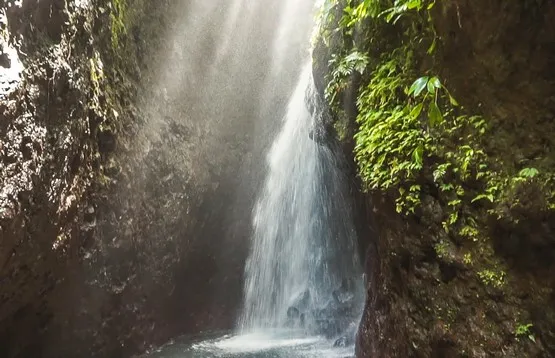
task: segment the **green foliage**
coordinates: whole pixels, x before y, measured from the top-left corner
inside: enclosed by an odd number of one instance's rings
[[[533,326],[534,325],[529,323],[527,324],[517,324],[514,331],[515,338],[518,340],[522,337],[526,337],[530,340],[535,343],[536,341],[534,336],[530,330]]]
[[[383,1],[375,0],[362,0],[358,5],[354,5],[352,1],[349,2],[348,5],[343,8],[343,15],[339,23],[340,27],[350,30],[363,21],[369,17],[375,18],[381,13]]]
[[[406,58],[405,52],[397,51],[384,61],[371,73],[371,79],[358,98],[359,115],[357,119],[360,128],[354,137],[356,142],[355,157],[359,166],[359,173],[368,190],[387,190],[394,187],[400,188],[397,203],[397,212],[414,213],[419,204],[420,187],[417,182],[423,171],[425,160],[433,158],[427,169],[432,171],[435,184],[449,198],[447,205],[452,209],[446,221],[446,227],[450,226],[458,220],[458,210],[466,196],[466,192],[461,185],[453,185],[452,178],[458,178],[461,182],[476,178],[471,176],[484,176],[484,170],[488,167],[483,164],[484,151],[471,144],[477,144],[479,138],[486,130],[486,121],[478,116],[457,115],[458,104],[437,76],[423,76],[411,82],[410,58]],[[451,138],[460,136],[465,133],[469,133],[469,145],[452,147],[448,144]]]
[[[501,271],[496,271],[488,269],[483,270],[476,273],[480,279],[485,285],[490,286],[497,288],[503,287],[506,283],[506,276],[505,272]]]
[[[459,231],[459,235],[464,238],[468,239],[474,242],[477,242],[479,237],[479,230],[478,230],[476,221],[471,217],[466,217],[464,225],[461,225],[461,227]]]
[[[372,80],[359,96],[358,105],[360,114],[357,119],[359,130],[355,137],[356,142],[355,156],[359,166],[359,173],[368,189],[374,189],[386,190],[406,180],[413,181],[418,173],[422,168],[424,151],[428,137],[422,129],[420,115],[412,106],[407,105],[398,99],[403,92],[407,82],[405,75],[401,72],[397,60],[393,58],[385,62],[372,73]],[[419,188],[412,185],[405,190],[399,192],[400,196],[411,197],[413,193],[418,192]]]
[[[343,57],[333,54],[329,64],[334,69],[331,73],[331,78],[325,92],[325,96],[329,103],[335,103],[336,96],[348,85],[350,76],[356,71],[357,73],[363,74],[368,64],[368,56],[354,49],[349,55]]]
[[[391,22],[395,24],[404,14],[411,10],[422,10],[426,6],[427,10],[430,10],[435,5],[435,1],[431,2],[428,2],[424,0],[395,0],[393,7],[390,8],[381,13],[380,15],[386,15],[386,21]]]
[[[418,11],[426,7],[428,10],[432,8],[436,1],[432,2],[424,0],[397,0],[393,1],[375,0],[363,0],[358,3],[354,1],[348,1],[346,6],[343,9],[343,15],[339,23],[340,27],[347,29],[351,29],[365,20],[370,17],[372,18],[383,17],[386,22],[395,24],[403,15],[412,10]]]
[[[434,247],[436,254],[439,258],[447,258],[449,253],[449,244],[443,240],[438,243],[434,245]]]
[[[463,257],[463,262],[467,265],[472,265],[473,263],[472,254],[470,253],[465,253]]]
[[[355,154],[360,176],[367,190],[389,191],[394,188],[398,212],[413,214],[420,205],[421,180],[425,177],[432,177],[448,208],[443,225],[446,231],[459,224],[457,231],[476,241],[478,225],[462,228],[466,209],[471,206],[488,208],[489,213],[501,217],[507,213],[497,208],[506,204],[511,208],[518,204],[514,193],[521,191],[518,185],[537,183],[549,194],[547,208],[555,211],[555,178],[533,167],[525,167],[512,176],[497,163],[491,163],[485,152],[484,137],[489,128],[488,122],[481,116],[470,114],[457,102],[437,75],[423,74],[420,66],[421,58],[433,54],[437,45],[437,40],[429,11],[436,1],[422,0],[327,0],[321,14],[320,35],[325,43],[331,46],[330,38],[340,41],[334,45],[341,50],[332,53],[329,68],[328,85],[325,92],[328,102],[339,112],[338,96],[348,87],[354,73],[358,73],[363,80],[357,103],[359,114],[357,119],[358,131],[354,136],[356,144]],[[383,39],[381,35],[398,27],[402,17],[402,41]],[[474,190],[464,190],[471,185]],[[374,47],[381,48],[377,54]]]
[[[539,173],[539,172],[537,169],[533,168],[524,168],[519,172],[519,176],[523,178],[532,178],[536,177]]]
[[[418,182],[426,159],[438,156],[444,157],[444,162],[437,165],[438,185],[446,192],[450,187],[440,179],[441,174],[446,175],[450,164],[454,164],[452,170],[466,173],[470,170],[472,158],[480,152],[471,148],[455,148],[455,152],[447,153],[449,148],[445,148],[438,140],[443,131],[454,136],[457,129],[473,122],[477,117],[455,116],[449,124],[445,123],[446,117],[454,117],[453,109],[459,105],[437,76],[422,76],[415,79],[416,72],[412,48],[418,42],[422,42],[421,34],[415,34],[411,42],[404,46],[385,53],[379,60],[371,63],[369,56],[354,43],[351,50],[344,55],[333,53],[329,62],[330,74],[325,94],[327,99],[337,110],[340,106],[338,102],[339,95],[349,86],[353,72],[369,79],[368,84],[360,93],[357,103],[360,115],[357,119],[359,130],[354,136],[356,144],[355,155],[359,168],[359,172],[367,190],[386,190],[398,187],[397,210],[406,214],[414,213],[420,203],[420,186]],[[335,29],[328,23],[330,18],[336,18],[339,1],[328,1],[324,7],[328,14],[322,15],[321,32],[324,37],[340,32],[349,37],[356,26],[363,27],[365,20],[371,18],[374,22],[395,23],[401,16],[410,12],[429,11],[435,2],[421,0],[393,1],[366,0],[362,1],[345,1],[341,16]],[[448,221],[455,222],[457,213],[452,213]],[[454,208],[459,199],[454,197],[451,203]],[[435,40],[435,33],[431,30],[428,35]],[[453,158],[445,158],[450,153]],[[459,192],[460,188],[452,188]]]
[[[355,77],[358,88],[355,146],[354,152],[359,176],[366,191],[380,193],[395,200],[397,212],[407,215],[415,214],[430,220],[430,210],[421,201],[423,194],[436,200],[442,209],[437,221],[442,224],[447,238],[433,246],[439,258],[449,255],[449,241],[455,238],[466,253],[462,255],[452,254],[474,269],[479,280],[487,286],[501,288],[507,284],[507,276],[501,265],[493,260],[494,254],[487,227],[490,219],[494,217],[516,225],[521,218],[512,212],[523,212],[522,207],[532,201],[544,211],[555,210],[555,174],[548,171],[540,158],[522,160],[515,165],[512,158],[505,159],[495,146],[496,134],[491,127],[494,122],[460,104],[449,91],[450,82],[435,65],[434,53],[441,50],[441,40],[436,36],[430,10],[436,1],[420,0],[328,0],[322,11],[319,34],[321,42],[331,51],[325,95],[336,114],[341,113],[341,96]],[[532,190],[545,194],[545,202],[526,200]]]

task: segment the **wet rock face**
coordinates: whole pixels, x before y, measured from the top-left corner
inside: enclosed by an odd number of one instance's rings
[[[225,120],[228,129],[217,140],[211,137],[213,130],[200,115],[196,122],[183,120],[197,101],[186,102],[179,96],[169,98],[163,87],[143,92],[157,105],[147,110],[137,104],[146,99],[135,95],[138,89],[151,88],[159,79],[154,72],[161,62],[159,50],[172,55],[174,43],[160,34],[179,29],[175,1],[133,1],[122,18],[129,21],[127,35],[114,45],[111,21],[112,0],[32,0],[1,3],[0,25],[0,255],[0,357],[127,357],[184,333],[232,328],[241,297],[243,264],[247,251],[250,209],[229,213],[228,207],[237,200],[241,208],[252,207],[255,174],[242,184],[237,172],[241,165],[250,166],[246,154],[250,122],[236,125],[243,118],[257,119],[257,107],[234,106],[238,112]],[[162,117],[154,137],[147,138],[143,129]],[[254,79],[259,73],[251,71]]]
[[[85,193],[90,183],[96,145],[92,136],[95,126],[91,124],[87,104],[95,101],[89,90],[89,70],[82,58],[89,49],[70,44],[73,39],[68,33],[67,20],[81,22],[81,26],[89,26],[94,20],[93,9],[75,7],[62,1],[8,1],[0,10],[0,52],[0,277],[2,288],[0,295],[0,355],[5,356],[36,356],[34,349],[42,343],[36,333],[44,331],[52,317],[47,296],[65,277],[68,263],[78,258],[80,219]]]
[[[176,332],[176,328],[160,329],[159,336],[145,337],[168,314],[163,301],[148,301],[151,294],[171,296],[171,284],[145,283],[154,275],[172,279],[171,271],[176,268],[168,260],[178,261],[179,250],[170,244],[149,250],[131,245],[131,241],[117,240],[118,233],[106,229],[99,233],[99,225],[103,223],[98,211],[106,203],[100,197],[106,190],[106,181],[117,174],[109,155],[117,148],[114,125],[119,116],[122,123],[128,121],[133,107],[127,103],[124,111],[107,87],[109,73],[103,63],[113,59],[107,1],[40,1],[7,2],[0,7],[0,44],[2,49],[0,72],[0,279],[0,357],[121,356],[144,349],[149,342],[163,341]],[[139,254],[143,251],[158,255],[159,261],[142,258]],[[141,284],[130,285],[130,277],[142,276]],[[119,97],[129,102],[131,92]],[[130,85],[121,79],[117,86]],[[128,57],[130,67],[134,58]]]
[[[50,40],[59,43],[65,30],[64,23],[70,19],[70,15],[66,10],[66,0],[48,0],[44,1],[38,0],[8,0],[5,7],[7,15],[13,20],[10,23],[10,32],[13,34],[27,35],[29,32],[29,23],[32,23],[35,28],[30,31],[37,31],[42,33],[47,36]],[[71,6],[77,3],[71,1],[67,4]]]

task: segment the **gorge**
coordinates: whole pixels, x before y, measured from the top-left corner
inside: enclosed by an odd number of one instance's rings
[[[365,357],[550,357],[555,355],[555,164],[553,152],[555,125],[555,5],[547,0],[502,1],[444,0],[158,0],[9,0],[0,3],[0,357]]]

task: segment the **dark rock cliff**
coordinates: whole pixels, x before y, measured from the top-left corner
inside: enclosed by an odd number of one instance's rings
[[[242,293],[242,277],[250,230],[250,212],[264,162],[263,155],[283,111],[298,71],[297,67],[280,72],[280,85],[273,84],[270,68],[280,64],[268,48],[280,23],[281,2],[249,6],[249,26],[234,26],[233,41],[222,50],[218,47],[231,35],[221,30],[231,12],[232,2],[113,0],[26,0],[0,2],[0,357],[129,357],[185,333],[233,328]],[[280,51],[300,62],[306,55],[302,38]],[[290,22],[296,31],[307,31],[307,23]],[[266,90],[272,92],[271,100],[260,95]]]
[[[175,50],[168,33],[178,29],[180,5],[170,1],[30,1],[5,1],[0,8],[1,37],[0,104],[0,357],[125,357],[163,343],[179,334],[207,329],[231,329],[241,294],[242,262],[246,253],[246,209],[228,237],[230,250],[222,249],[224,233],[231,227],[228,206],[237,200],[234,190],[241,179],[237,172],[246,151],[248,131],[234,132],[219,146],[206,151],[206,146],[193,144],[197,123],[180,120],[187,103],[178,111],[165,110],[180,98],[167,98],[163,90],[153,85],[164,56]],[[241,205],[250,205],[252,192],[245,192]],[[155,115],[160,127],[149,129]],[[232,120],[229,125],[239,126],[239,120]]]
[[[108,10],[100,6],[96,9],[76,2],[54,1],[9,1],[1,6],[2,28],[2,56],[9,59],[2,64],[1,80],[9,85],[2,88],[0,107],[1,118],[0,123],[0,277],[2,281],[0,295],[0,349],[2,356],[37,356],[41,346],[47,338],[56,305],[65,305],[52,294],[71,273],[71,264],[82,257],[81,249],[89,223],[91,207],[87,204],[88,192],[98,172],[100,139],[99,125],[105,120],[106,98],[100,97],[103,90],[102,79],[101,47],[96,43],[95,31],[104,26],[109,26]],[[111,111],[106,117],[114,116]]]
[[[345,120],[348,126],[342,134],[347,154],[357,153],[361,181],[360,210],[362,214],[363,240],[367,246],[366,261],[368,297],[358,336],[357,353],[358,357],[550,357],[554,355],[555,303],[553,273],[555,219],[553,208],[553,164],[555,96],[554,47],[555,29],[551,20],[555,6],[549,1],[506,2],[448,1],[437,2],[413,16],[410,10],[395,23],[385,20],[385,16],[368,17],[350,33],[343,30],[339,20],[348,16],[347,3],[354,10],[359,2],[340,2],[328,10],[332,20],[323,26],[324,30],[339,29],[317,45],[313,56],[322,94],[337,75],[336,56],[343,56],[353,50],[363,54],[366,68],[362,71],[352,70],[339,87],[337,99],[332,105],[338,124]],[[406,177],[388,188],[367,186],[359,163],[365,160],[359,149],[365,143],[354,140],[365,120],[364,96],[372,96],[364,88],[381,76],[377,69],[393,54],[408,61],[392,69],[387,78],[410,81],[389,94],[400,105],[414,106],[414,101],[407,94],[411,83],[424,74],[432,73],[439,77],[463,108],[453,110],[476,114],[486,119],[487,125],[483,139],[474,142],[472,130],[451,138],[451,132],[423,126],[423,138],[439,139],[444,152],[425,149],[420,171],[414,177]],[[481,163],[491,169],[486,183],[474,172],[472,180],[451,174],[450,183],[460,186],[460,206],[438,182],[436,168],[444,153],[457,152],[466,145],[481,150]],[[406,182],[418,191],[418,208],[412,212],[400,212],[398,192],[403,192]],[[382,165],[374,162],[369,170],[391,172],[400,157],[389,152],[391,160]],[[373,107],[376,112],[385,107],[390,99]],[[393,7],[393,2],[376,2],[377,6]],[[485,189],[490,196],[484,202],[479,195]],[[452,112],[444,111],[445,121],[452,121]],[[449,216],[451,205],[456,206],[456,215]],[[452,225],[445,218],[454,218]]]

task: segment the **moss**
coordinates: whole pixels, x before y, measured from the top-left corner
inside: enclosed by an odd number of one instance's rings
[[[112,10],[110,14],[111,20],[111,38],[112,48],[116,50],[122,45],[123,38],[127,35],[126,17],[127,13],[127,0],[111,0]]]
[[[93,57],[89,59],[89,77],[93,93],[93,100],[90,104],[91,109],[98,109],[98,103],[96,101],[101,92],[101,85],[105,78],[103,68],[103,64],[101,60],[100,55],[98,51],[94,51]]]
[[[350,127],[348,118],[342,110],[338,115],[338,117],[336,121],[334,121],[333,126],[336,134],[340,141],[348,141],[349,139],[350,131]]]

